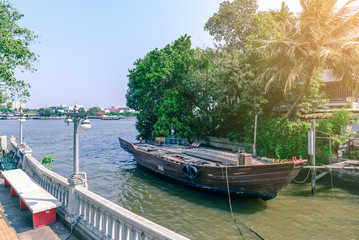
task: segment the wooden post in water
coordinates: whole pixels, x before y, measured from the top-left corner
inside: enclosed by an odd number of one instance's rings
[[[255,120],[254,131],[254,135],[253,150],[253,157],[257,156],[256,155],[256,138],[257,124],[257,115],[255,115]]]
[[[314,195],[315,191],[316,172],[315,165],[315,141],[316,137],[315,128],[315,122],[316,121],[312,120],[311,127],[311,131],[313,135],[312,138],[313,143],[312,144],[312,154],[311,158],[312,160],[312,164],[313,168],[310,170],[312,171],[311,175],[311,179],[312,195]]]

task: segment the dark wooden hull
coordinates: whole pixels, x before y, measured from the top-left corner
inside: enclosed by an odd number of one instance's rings
[[[271,199],[275,197],[279,191],[291,182],[298,174],[302,168],[307,162],[307,160],[293,161],[285,163],[280,163],[268,164],[245,166],[241,165],[237,166],[228,166],[222,165],[218,166],[196,165],[199,174],[194,178],[185,175],[183,171],[185,163],[174,161],[164,158],[159,155],[154,154],[144,151],[128,141],[119,138],[120,144],[123,149],[133,154],[135,159],[138,164],[159,174],[163,175],[194,187],[222,192],[228,191],[242,195],[247,196],[257,197],[265,199]]]

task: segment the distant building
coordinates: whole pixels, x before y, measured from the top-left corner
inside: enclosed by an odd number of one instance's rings
[[[326,105],[329,110],[345,107],[343,106],[348,106],[351,110],[355,112],[359,112],[359,93],[358,89],[344,86],[342,82],[340,81],[334,80],[330,75],[330,73],[326,73],[323,77],[323,82],[326,84],[321,89],[322,92],[326,93],[327,96],[329,100],[328,101]]]
[[[121,113],[130,112],[134,113],[136,111],[132,109],[127,106],[113,106],[112,109],[118,109],[120,110],[117,112]]]
[[[112,113],[117,112],[119,113],[121,109],[119,108],[105,108],[105,113],[106,111],[106,110]]]
[[[12,106],[11,109],[13,110],[14,109],[18,109],[23,108],[24,110],[25,106],[25,103],[21,101],[14,101],[16,102],[12,102]]]

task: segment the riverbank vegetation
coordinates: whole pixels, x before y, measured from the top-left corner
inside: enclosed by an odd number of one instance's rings
[[[261,154],[271,157],[287,158],[300,155],[307,158],[307,133],[310,127],[308,120],[301,120],[298,116],[311,113],[318,109],[324,109],[328,98],[320,89],[324,84],[322,78],[324,73],[330,74],[333,79],[340,80],[344,86],[355,86],[359,76],[359,48],[358,40],[359,12],[357,8],[350,8],[350,1],[337,11],[335,5],[336,1],[304,0],[300,2],[303,9],[301,13],[293,14],[283,2],[281,10],[257,11],[257,0],[235,0],[222,2],[219,9],[207,22],[204,27],[214,38],[216,48],[196,49],[191,48],[190,36],[183,36],[161,49],[154,49],[134,62],[134,68],[129,70],[129,89],[126,96],[128,106],[138,111],[137,129],[141,138],[148,139],[157,136],[169,136],[172,123],[176,137],[183,137],[189,140],[209,136],[223,137],[249,143],[253,141],[254,116],[259,115],[257,146]],[[341,125],[351,125],[355,121],[351,112],[342,109],[331,118],[318,121],[318,128],[323,136],[331,137],[336,142],[336,148],[343,139],[339,137],[341,133]],[[319,150],[317,155],[328,156],[329,152],[326,141],[318,141]]]

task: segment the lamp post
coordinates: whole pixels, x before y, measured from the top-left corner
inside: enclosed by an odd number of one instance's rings
[[[70,184],[68,200],[68,216],[64,218],[73,223],[75,220],[78,208],[75,195],[75,189],[80,187],[84,183],[84,179],[82,177],[79,172],[79,124],[81,129],[86,130],[90,129],[91,127],[90,121],[87,118],[89,113],[85,112],[80,112],[76,104],[73,112],[66,113],[67,118],[65,119],[65,123],[69,124],[73,122],[74,124],[74,130],[73,153],[73,174],[68,180],[69,184]]]
[[[73,152],[73,174],[71,178],[74,180],[76,180],[73,178],[77,178],[79,174],[79,124],[81,129],[85,130],[89,130],[91,127],[90,121],[87,118],[89,113],[85,112],[79,112],[79,110],[75,104],[75,106],[74,110],[75,111],[66,113],[67,117],[64,122],[68,124],[72,122],[74,123],[74,131]]]
[[[21,101],[20,104],[20,115],[18,119],[18,120],[20,124],[20,128],[19,139],[21,145],[23,142],[23,136],[22,125],[25,121],[26,123],[26,119],[23,115],[22,107],[21,106]]]

